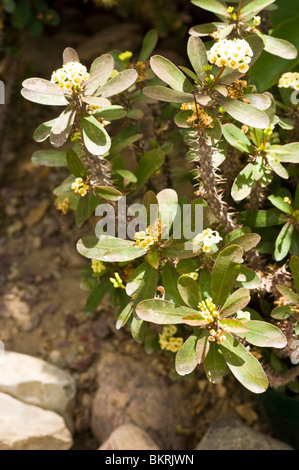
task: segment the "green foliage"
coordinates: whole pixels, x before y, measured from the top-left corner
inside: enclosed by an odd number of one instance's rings
[[[160,349],[172,355],[176,374],[183,376],[193,373],[201,363],[209,381],[218,384],[229,371],[245,387],[253,393],[262,393],[268,388],[268,380],[257,357],[276,362],[266,348],[285,348],[288,339],[275,324],[275,320],[286,320],[299,312],[299,186],[298,182],[299,144],[296,140],[298,109],[290,90],[276,86],[281,74],[296,66],[297,52],[293,21],[283,11],[282,23],[273,8],[274,0],[257,0],[236,2],[192,0],[193,4],[214,14],[220,20],[192,27],[187,45],[187,64],[177,64],[154,52],[160,36],[155,29],[149,30],[136,54],[114,50],[95,59],[87,73],[74,49],[66,48],[63,53],[63,69],[68,77],[68,66],[78,74],[65,80],[59,70],[50,79],[30,78],[23,82],[22,96],[33,103],[64,107],[59,116],[40,125],[32,135],[37,143],[48,141],[55,150],[37,150],[32,157],[33,162],[43,165],[65,167],[69,174],[53,192],[57,199],[56,204],[63,212],[71,208],[78,228],[90,220],[94,214],[99,218],[93,235],[84,236],[77,243],[77,251],[88,260],[83,272],[82,286],[90,291],[85,312],[93,314],[106,293],[113,308],[117,309],[116,328],[127,328],[136,342],[143,343],[148,354]],[[266,34],[260,30],[258,16],[265,8],[274,20],[274,28]],[[281,275],[282,282],[271,283],[268,266]],[[124,233],[120,224],[123,216],[120,209],[123,202],[127,210]],[[186,183],[195,189],[190,201],[184,186],[176,187]],[[297,322],[291,333],[298,335],[299,327]],[[268,59],[273,66],[264,66]]]

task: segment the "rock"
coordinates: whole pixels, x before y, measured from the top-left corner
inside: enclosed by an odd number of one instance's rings
[[[98,450],[159,450],[158,446],[144,430],[137,426],[129,424],[118,427],[115,431],[114,430],[106,441],[102,444]]]
[[[45,409],[54,411],[63,415],[67,414],[75,396],[76,390],[75,383],[72,377],[67,373],[55,366],[44,361],[44,360],[31,356],[14,352],[6,351],[4,364],[0,365],[0,391],[9,394],[26,403],[38,406]]]
[[[53,411],[44,410],[35,406],[26,404],[6,394],[0,392],[0,450],[69,450],[73,444],[71,435],[62,417]]]
[[[220,420],[215,422],[209,429],[195,449],[196,450],[293,450],[290,446],[262,433],[256,431],[245,424],[238,419],[230,417],[225,417]]]
[[[154,441],[159,442],[163,449],[184,449],[186,444],[186,436],[176,433],[177,428],[190,428],[191,413],[181,404],[188,400],[187,391],[177,382],[172,382],[168,377],[159,374],[153,358],[145,355],[139,361],[130,356],[125,356],[115,352],[104,353],[98,364],[98,382],[99,386],[94,398],[92,409],[91,429],[99,442],[104,442],[117,427],[126,424],[133,424],[139,426],[147,432]]]

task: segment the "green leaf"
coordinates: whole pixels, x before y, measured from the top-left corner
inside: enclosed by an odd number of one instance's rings
[[[208,353],[204,361],[204,369],[207,377],[210,382],[216,384],[220,382],[227,369],[227,366],[219,347],[215,342],[209,344],[210,345]]]
[[[211,344],[208,339],[209,337],[209,329],[202,329],[198,336],[198,340],[196,344],[196,359],[198,364],[201,364],[205,360],[207,353],[208,355],[209,349]]]
[[[284,348],[287,344],[287,340],[285,336],[280,329],[268,323],[261,321],[251,320],[246,323],[246,325],[249,329],[249,331],[245,333],[240,333],[239,336],[245,339],[249,343],[259,347],[265,347]]]
[[[271,195],[267,197],[273,205],[278,209],[287,214],[292,215],[293,212],[292,209],[291,205],[284,201],[282,197],[278,196]]]
[[[286,216],[274,209],[269,210],[251,211],[241,212],[240,216],[240,220],[243,225],[258,228],[266,227],[270,227],[282,224],[286,222]]]
[[[246,94],[246,92],[243,96],[243,98],[250,100],[250,104],[254,107],[263,111],[269,109],[271,105],[271,101],[270,97],[265,94],[251,93]]]
[[[94,155],[104,155],[109,149],[111,145],[111,141],[109,136],[107,132],[101,124],[97,120],[94,116],[91,115],[87,117],[83,117],[81,121],[82,125],[83,137],[84,144],[89,152]]]
[[[246,20],[250,19],[262,10],[266,8],[269,5],[275,2],[275,0],[253,0],[244,6],[241,11],[241,18],[242,18]]]
[[[259,276],[255,271],[251,269],[246,266],[242,265],[240,269],[240,274],[237,279],[236,286],[244,287],[250,289],[254,289],[258,288],[260,284],[260,280]]]
[[[157,194],[157,198],[159,206],[159,215],[161,222],[162,226],[165,225],[165,232],[163,238],[169,238],[169,234],[172,226],[177,214],[179,206],[178,205],[178,197],[176,191],[172,189],[168,188],[161,191]]]
[[[192,3],[197,6],[203,9],[214,13],[218,16],[219,15],[221,16],[228,17],[227,7],[222,3],[215,0],[191,0]]]
[[[227,97],[226,98],[219,95],[216,98],[219,105],[231,116],[238,121],[251,127],[259,128],[263,129],[269,127],[270,123],[269,118],[265,112],[260,110],[249,104],[244,103]]]
[[[59,88],[59,86],[45,79],[32,77],[27,79],[22,82],[22,86],[26,89],[36,92],[49,95],[54,95],[63,96],[67,94],[66,92]]]
[[[147,265],[147,263],[143,262],[134,270],[129,279],[126,285],[126,292],[128,296],[131,296],[136,293],[137,289],[138,290],[142,283],[143,278],[144,278]]]
[[[96,194],[102,198],[108,200],[115,201],[119,200],[122,196],[122,194],[120,191],[113,187],[105,186],[94,186],[93,189]]]
[[[85,257],[91,259],[97,259],[100,261],[107,261],[105,257],[105,253],[109,250],[113,249],[117,249],[124,250],[131,247],[135,248],[134,243],[130,241],[117,238],[106,235],[101,235],[99,239],[95,236],[90,236],[84,237],[78,241],[77,245],[77,249],[80,254]],[[140,253],[140,250],[136,249],[136,253]],[[141,250],[145,253],[147,251]]]
[[[250,250],[256,246],[260,242],[261,238],[261,236],[255,233],[248,233],[235,238],[234,237],[233,244],[241,246],[241,247],[245,252]]]
[[[184,302],[191,308],[197,310],[198,308],[198,304],[202,299],[202,293],[199,284],[188,275],[181,275],[178,280],[178,289],[181,296]]]
[[[107,292],[107,291],[109,284],[109,279],[107,278],[105,279],[101,279],[100,282],[91,293],[88,297],[85,306],[85,313],[90,314],[94,313],[104,297]]]
[[[235,201],[240,201],[244,199],[249,196],[252,190],[256,183],[263,175],[263,166],[262,162],[257,161],[253,163],[248,163],[245,167],[239,174],[236,178],[231,189],[231,195]]]
[[[132,317],[133,313],[133,302],[129,302],[122,311],[118,314],[116,324],[116,329],[118,330],[124,326],[129,320]]]
[[[294,304],[295,304],[299,303],[299,294],[296,293],[286,286],[282,285],[276,285],[276,288],[281,295]]]
[[[178,374],[182,376],[189,374],[196,368],[197,362],[195,350],[196,344],[198,340],[198,334],[192,334],[184,343],[180,348],[177,353],[175,359],[175,368]]]
[[[60,115],[56,120],[51,130],[50,139],[51,144],[56,147],[60,147],[65,144],[67,140],[71,133],[75,119],[76,113],[74,108],[67,107]]]
[[[275,173],[279,176],[284,179],[288,179],[289,177],[289,175],[286,169],[282,166],[280,162],[276,161],[273,161],[269,159],[268,162],[268,164]]]
[[[34,152],[32,156],[32,162],[41,165],[45,165],[51,167],[66,167],[67,165],[66,156],[65,152],[60,151],[56,150],[40,150],[35,152]]]
[[[264,50],[270,53],[285,59],[291,60],[296,58],[298,53],[297,48],[292,44],[290,42],[283,39],[276,38],[268,35],[263,35],[263,38],[265,42],[265,46]]]
[[[250,294],[248,289],[244,288],[240,288],[231,295],[228,298],[222,308],[220,312],[222,318],[225,317],[232,315],[247,306],[250,301]]]
[[[130,133],[130,128],[119,132],[117,136],[113,138],[111,146],[109,153],[109,158],[112,158],[119,153],[123,151],[123,150],[142,138],[143,134],[138,133],[137,135],[135,132],[135,125],[132,130],[134,133]]]
[[[100,96],[104,98],[108,98],[115,95],[120,93],[126,90],[134,84],[138,77],[137,71],[133,69],[127,69],[120,72],[115,76],[109,80],[106,84],[99,88],[96,93],[96,96]]]
[[[109,107],[111,104],[109,100],[105,98],[94,96],[83,96],[82,99],[82,101],[90,105],[98,107]],[[92,114],[95,116],[95,113]]]
[[[66,64],[70,62],[79,62],[79,58],[77,53],[76,50],[70,47],[68,47],[64,49],[63,54],[63,64]]]
[[[133,338],[137,343],[141,343],[143,342],[146,329],[147,325],[142,321],[133,316],[132,318],[131,325],[131,333]]]
[[[158,40],[158,33],[155,29],[150,29],[146,34],[143,40],[139,57],[139,61],[144,62],[146,62],[155,48],[157,44]]]
[[[233,124],[225,124],[222,129],[223,130],[223,134],[228,143],[242,152],[249,153],[249,154],[253,151],[253,147],[250,141],[246,135],[239,128]]]
[[[122,106],[114,105],[110,105],[112,106],[101,108],[92,113],[95,118],[101,117],[106,120],[109,121],[115,120],[123,118],[126,114],[126,112]]]
[[[192,84],[188,80],[185,76],[172,62],[165,58],[159,55],[154,55],[150,60],[150,64],[152,69],[157,76],[163,81],[169,85],[173,90],[184,92],[191,93],[195,90]]]
[[[162,276],[163,286],[165,290],[165,299],[180,305],[184,302],[183,301],[178,289],[178,284],[179,275],[174,266],[170,262],[166,262],[162,267]]]
[[[189,30],[189,34],[195,36],[208,36],[212,33],[218,29],[223,29],[226,25],[226,23],[218,22],[212,22],[210,23],[205,23],[194,26]]]
[[[153,173],[159,169],[164,162],[165,156],[161,150],[157,149],[152,149],[143,154],[136,166],[134,173],[137,179],[137,182],[135,190],[137,190],[142,187],[146,183]]]
[[[249,327],[248,329],[247,324],[246,325],[240,321],[236,319],[222,319],[224,320],[219,320],[220,325],[223,325],[227,327],[229,332],[239,335],[243,333],[245,333],[249,331]]]
[[[273,145],[269,147],[269,152],[276,154],[281,162],[290,163],[299,163],[299,144],[298,142],[294,142],[292,143],[281,146],[282,145]]]
[[[160,85],[155,86],[148,86],[143,89],[143,94],[148,97],[153,99],[173,103],[179,103],[190,102],[195,99],[192,94],[181,91],[174,90]]]
[[[92,95],[96,92],[98,88],[103,86],[108,80],[113,70],[114,66],[114,62],[113,57],[109,54],[103,54],[92,62],[90,70],[90,79],[85,83],[84,90],[84,95]]]
[[[26,99],[32,102],[45,105],[56,106],[65,106],[69,104],[69,102],[65,97],[64,95],[51,95],[44,93],[42,93],[25,88],[24,87],[21,91],[22,96]]]
[[[264,51],[257,62],[249,69],[249,75],[251,83],[255,84],[259,90],[261,92],[265,91],[276,85],[281,75],[287,70],[291,71],[299,62],[298,57],[291,61],[285,58],[279,57]],[[271,31],[271,36],[287,40],[291,43],[298,49],[299,47],[298,24],[299,16],[297,15],[282,22]],[[265,70],[271,70],[271,74],[265,73]]]
[[[276,261],[280,261],[286,257],[289,251],[291,245],[294,228],[294,227],[291,223],[287,222],[283,227],[280,232],[276,240],[275,245],[274,257]]]
[[[165,325],[170,324],[182,324],[183,322],[182,318],[186,315],[193,314],[197,314],[197,312],[191,309],[177,305],[172,302],[160,299],[154,299],[150,300],[145,300],[138,304],[136,308],[136,313],[140,319],[157,324]]]
[[[159,255],[156,249],[157,248],[152,248],[154,249],[149,249],[147,256],[147,260],[150,265],[155,269],[158,269],[159,267],[160,262]]]
[[[289,264],[292,274],[297,293],[299,294],[299,257],[295,256],[291,256]]]
[[[292,306],[284,305],[286,306],[277,307],[273,309],[271,313],[271,317],[277,320],[285,320],[295,313],[294,312],[292,309]]]
[[[66,153],[66,155],[67,165],[69,170],[74,176],[78,178],[79,177],[83,178],[83,181],[86,178],[87,174],[87,170],[84,165],[82,161],[73,149],[68,149]]]
[[[268,386],[267,378],[260,364],[255,357],[248,353],[244,347],[234,338],[230,334],[226,333],[226,339],[220,346],[221,351],[228,367],[239,382],[247,389],[254,393],[261,393],[265,392]]]
[[[188,41],[187,46],[187,52],[190,62],[198,77],[204,82],[206,77],[206,73],[204,68],[208,65],[207,54],[206,49],[204,44],[200,38],[195,36],[191,36]]]
[[[16,6],[16,4],[14,0],[3,0],[3,7],[6,12],[10,14],[15,10]]]
[[[215,305],[219,306],[223,306],[230,293],[236,281],[240,270],[239,264],[243,255],[243,251],[241,247],[236,245],[231,245],[220,252],[215,262],[211,276],[211,296]]]
[[[182,318],[183,322],[188,325],[193,327],[202,326],[206,324],[206,319],[204,318],[197,312],[197,313],[190,314],[186,315]]]
[[[37,142],[42,142],[46,140],[50,135],[51,134],[51,130],[56,121],[56,119],[55,119],[45,122],[38,127],[35,131],[33,135],[33,139]]]
[[[98,199],[93,193],[89,192],[86,196],[82,197],[79,198],[79,200],[76,211],[76,224],[79,228],[80,227],[90,218],[99,202]]]

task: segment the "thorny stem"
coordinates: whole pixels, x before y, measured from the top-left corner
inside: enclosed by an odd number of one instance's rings
[[[200,177],[204,190],[207,202],[214,214],[219,220],[219,221],[227,231],[233,230],[236,226],[233,220],[232,215],[228,213],[227,205],[222,199],[221,195],[218,192],[215,172],[212,161],[212,155],[213,151],[212,146],[207,145],[203,131],[199,130],[197,135],[198,151],[198,155],[197,160],[200,165]]]

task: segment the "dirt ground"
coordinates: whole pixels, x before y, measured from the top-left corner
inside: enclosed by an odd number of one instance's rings
[[[96,365],[99,358],[107,351],[117,351],[146,360],[143,346],[135,343],[126,329],[117,331],[115,327],[115,312],[110,308],[106,299],[94,315],[87,316],[84,312],[84,306],[88,293],[80,288],[81,275],[79,270],[87,262],[76,251],[75,246],[78,239],[85,234],[92,234],[89,222],[80,229],[75,226],[72,212],[64,215],[55,208],[52,191],[66,176],[65,169],[48,169],[31,163],[31,153],[44,147],[32,141],[32,133],[39,124],[55,115],[52,109],[26,102],[18,94],[24,74],[29,73],[30,65],[34,64],[34,75],[46,78],[59,63],[63,48],[67,46],[78,47],[86,61],[110,49],[112,44],[126,38],[123,48],[128,49],[141,39],[141,35],[137,25],[124,23],[108,30],[90,36],[70,31],[59,31],[50,37],[32,38],[24,37],[21,41],[22,57],[19,61],[14,95],[7,128],[9,133],[10,143],[4,160],[8,162],[1,178],[2,186],[0,192],[1,203],[0,252],[1,261],[0,276],[0,338],[5,344],[6,349],[39,357],[58,365],[72,374],[76,380],[78,392],[75,414],[75,449],[96,449],[99,444],[91,433],[89,407],[97,387]],[[257,430],[268,433],[268,428],[255,397],[241,387],[229,374],[221,385],[216,386],[208,383],[201,370],[197,377],[192,383],[182,380],[182,387],[189,387],[194,423],[193,428],[179,431],[188,435],[190,448],[195,445],[214,421],[225,414],[238,416]],[[167,375],[171,365],[170,360],[161,353],[154,353],[152,359],[159,374]],[[116,29],[119,37],[115,37]]]

